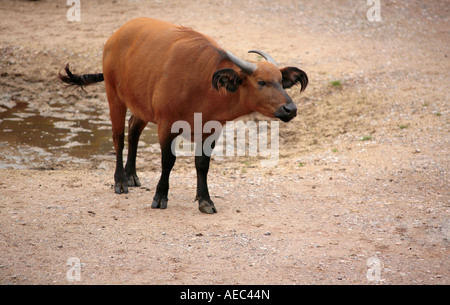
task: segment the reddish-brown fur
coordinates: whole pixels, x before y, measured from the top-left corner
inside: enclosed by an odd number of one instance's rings
[[[127,192],[127,186],[140,185],[135,170],[135,163],[137,144],[141,132],[150,121],[158,126],[158,135],[162,151],[162,176],[155,195],[153,207],[164,208],[167,204],[168,180],[175,158],[167,149],[176,135],[171,133],[171,127],[174,122],[182,120],[188,122],[194,131],[194,113],[201,113],[203,122],[218,121],[222,124],[252,112],[258,112],[270,117],[278,117],[284,121],[288,121],[296,115],[296,107],[283,89],[300,82],[303,90],[307,84],[306,73],[296,68],[288,67],[280,70],[273,63],[262,62],[255,65],[255,70],[250,73],[237,64],[228,55],[212,38],[187,28],[150,18],[138,18],[127,23],[113,34],[106,43],[103,55],[103,73],[110,110],[112,124],[114,144],[117,154],[117,164],[115,177],[117,193]],[[207,190],[206,177],[209,165],[209,156],[196,157],[198,180],[197,198],[202,212],[209,213],[216,212]],[[125,116],[128,108],[133,115],[130,120],[129,142],[130,146],[127,164],[123,169],[122,151],[124,147]],[[69,84],[81,86],[88,85],[75,80],[67,67],[68,77],[59,75],[61,79]],[[95,76],[86,79],[101,79]]]
[[[129,109],[136,116],[146,121],[157,124],[161,140],[170,133],[170,127],[175,121],[182,120],[192,123],[195,112],[203,114],[203,121],[216,120],[222,123],[255,111],[272,117],[278,107],[285,103],[284,99],[275,97],[276,104],[258,104],[255,98],[255,81],[249,84],[244,83],[242,89],[235,93],[219,92],[210,85],[213,72],[226,67],[238,68],[217,51],[221,49],[214,40],[191,29],[181,27],[150,18],[138,18],[129,22],[116,32],[106,43],[103,56],[103,70],[106,88],[111,110],[117,113],[114,117],[113,125],[120,130],[125,117],[125,108]],[[258,73],[263,80],[281,80],[281,71],[272,65],[265,62],[259,64]]]

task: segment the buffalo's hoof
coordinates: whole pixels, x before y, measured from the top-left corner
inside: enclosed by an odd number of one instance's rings
[[[203,213],[208,214],[212,214],[217,213],[217,209],[215,208],[214,203],[210,200],[199,200],[199,210]]]
[[[167,209],[168,198],[159,198],[155,197],[153,200],[151,208],[154,209]]]
[[[137,175],[136,174],[132,174],[127,177],[127,185],[130,187],[140,187],[141,185],[140,181]]]
[[[124,182],[116,182],[115,187],[115,193],[118,194],[125,193],[123,194],[128,194],[128,184]]]

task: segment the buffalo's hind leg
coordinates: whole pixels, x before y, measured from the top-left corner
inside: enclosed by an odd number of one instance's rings
[[[128,109],[122,104],[118,103],[110,104],[110,112],[112,125],[113,137],[113,142],[116,153],[116,166],[114,178],[115,180],[115,193],[119,194],[124,193],[128,193],[127,180],[125,171],[123,165],[123,156],[124,142],[125,134],[124,136],[126,109]]]
[[[127,162],[125,168],[125,172],[128,186],[131,187],[137,186],[138,188],[141,184],[136,172],[136,160],[138,144],[140,136],[145,127],[149,123],[133,115],[129,118],[129,125],[128,142],[129,144],[128,149],[128,153]]]

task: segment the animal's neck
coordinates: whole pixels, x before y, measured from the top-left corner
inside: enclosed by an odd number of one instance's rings
[[[242,116],[252,113],[253,111],[246,106],[239,90],[235,93],[227,93],[224,97],[220,102],[221,108],[220,115],[215,119],[223,124],[228,121],[232,121]]]

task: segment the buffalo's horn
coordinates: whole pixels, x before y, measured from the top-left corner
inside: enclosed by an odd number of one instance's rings
[[[230,60],[237,66],[245,73],[249,75],[253,74],[253,73],[257,68],[256,64],[255,64],[248,62],[245,61],[233,55],[231,52],[228,51],[226,52]]]
[[[260,55],[266,59],[267,61],[275,65],[277,65],[277,62],[273,59],[274,58],[267,53],[259,50],[251,50],[247,53],[255,53]]]

